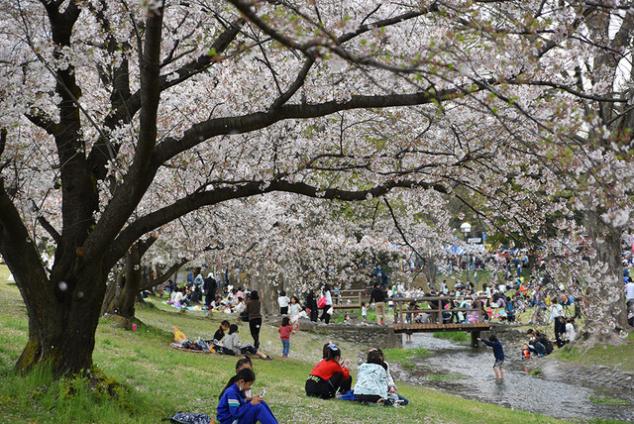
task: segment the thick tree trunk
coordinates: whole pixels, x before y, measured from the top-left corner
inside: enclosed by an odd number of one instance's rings
[[[627,328],[627,316],[623,285],[623,273],[621,261],[621,231],[604,223],[597,212],[587,212],[585,219],[585,226],[588,232],[593,252],[589,261],[590,271],[586,278],[588,286],[587,293],[587,307],[584,312],[586,319],[586,330],[592,339],[603,342],[610,342],[619,341],[616,337],[620,332]]]
[[[29,340],[16,364],[17,370],[28,371],[36,365],[45,363],[50,365],[56,375],[76,374],[92,368],[92,354],[95,343],[95,334],[100,314],[100,308],[104,293],[104,283],[105,277],[99,269],[91,267],[76,275],[72,275],[57,284],[58,294],[53,302],[33,304],[27,302],[27,310],[29,318]],[[48,281],[42,281],[43,286],[52,284]]]

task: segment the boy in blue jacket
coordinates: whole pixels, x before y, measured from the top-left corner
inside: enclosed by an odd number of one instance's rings
[[[247,400],[245,392],[249,391],[255,379],[255,375],[252,369],[247,368],[239,371],[236,376],[235,382],[225,390],[220,399],[217,409],[217,419],[220,424],[254,424],[257,422],[264,424],[277,424],[278,422],[267,405],[259,395]]]
[[[504,363],[505,357],[502,345],[496,336],[491,335],[488,341],[486,340],[478,339],[493,349],[495,360],[493,367],[495,374],[496,381],[500,381],[504,379],[502,367]]]

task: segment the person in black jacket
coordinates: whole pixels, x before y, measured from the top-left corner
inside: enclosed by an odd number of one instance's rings
[[[204,279],[203,289],[205,294],[205,303],[207,310],[211,309],[211,304],[215,299],[217,288],[217,283],[215,279],[211,273],[210,273],[206,279]]]
[[[387,298],[387,295],[384,289],[381,288],[380,285],[375,283],[370,298],[370,303],[374,303],[376,312],[377,323],[380,325],[384,325],[385,321],[385,302]]]
[[[250,331],[254,341],[254,346],[256,349],[260,347],[259,338],[260,330],[262,325],[261,304],[259,298],[258,292],[254,290],[250,292],[247,302],[246,300],[246,311],[248,315],[249,325]]]
[[[313,290],[309,290],[309,291],[306,298],[306,305],[305,305],[309,310],[310,308],[310,320],[313,322],[317,322],[318,316],[318,310],[317,303],[314,292]]]

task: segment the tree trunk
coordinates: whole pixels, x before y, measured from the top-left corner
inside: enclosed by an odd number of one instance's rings
[[[156,280],[158,285],[160,279],[149,281],[144,280],[141,264],[142,257],[152,244],[157,240],[154,236],[149,238],[135,243],[130,249],[125,256],[123,270],[118,273],[116,280],[109,285],[101,309],[102,314],[107,313],[116,314],[128,319],[135,318],[135,302],[140,292],[153,286]],[[181,267],[184,262],[182,260],[179,264],[175,265],[167,271],[171,274]]]
[[[118,314],[126,318],[133,318],[135,314],[135,303],[137,295],[140,291],[142,280],[141,258],[139,250],[138,244],[134,244],[126,256],[125,261],[125,283],[121,290],[121,295],[118,304]]]
[[[586,213],[585,224],[593,251],[589,260],[590,271],[586,277],[587,281],[587,307],[584,313],[586,317],[586,330],[589,334],[591,339],[602,342],[613,342],[619,340],[615,337],[623,330],[627,328],[627,316],[623,285],[623,274],[621,260],[621,245],[620,241],[621,231],[603,222],[598,212],[592,212]]]
[[[108,313],[115,313],[118,309],[118,304],[121,294],[121,289],[125,284],[125,274],[124,270],[118,270],[115,275],[114,279],[108,282],[106,292],[102,306],[101,311],[101,315]]]
[[[436,265],[435,261],[432,257],[428,257],[424,259],[423,267],[423,271],[428,284],[428,288],[436,290],[437,288],[436,282],[437,276],[438,267]]]
[[[32,303],[26,302],[29,319],[29,339],[16,365],[17,370],[26,371],[32,369],[36,364],[49,363],[55,375],[59,376],[78,373],[88,370],[92,367],[92,354],[95,343],[95,334],[100,314],[100,308],[104,293],[105,277],[99,268],[91,267],[76,275],[71,275],[57,284],[60,291],[53,302],[38,303],[35,307]],[[52,284],[48,281],[42,281],[43,286]]]

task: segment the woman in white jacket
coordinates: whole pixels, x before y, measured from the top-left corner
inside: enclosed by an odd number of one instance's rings
[[[381,403],[387,400],[388,396],[388,388],[389,380],[387,368],[384,363],[379,350],[371,350],[368,354],[366,363],[359,366],[357,380],[354,390],[354,396],[356,401],[370,403]]]

